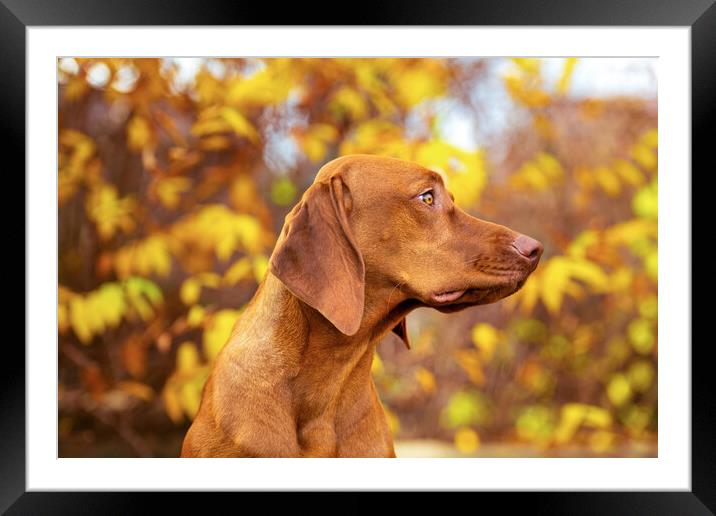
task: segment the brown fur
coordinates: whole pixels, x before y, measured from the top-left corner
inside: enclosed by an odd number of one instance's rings
[[[416,307],[429,306],[448,312],[495,301],[517,291],[537,264],[542,251],[539,243],[499,225],[476,219],[455,206],[439,175],[413,163],[384,157],[359,155],[342,157],[325,165],[301,200],[288,215],[270,262],[270,271],[235,326],[230,339],[217,358],[203,393],[201,407],[183,443],[182,457],[395,457],[392,437],[370,373],[375,346],[391,329],[408,344],[405,316]],[[434,202],[430,206],[424,193],[432,189]]]

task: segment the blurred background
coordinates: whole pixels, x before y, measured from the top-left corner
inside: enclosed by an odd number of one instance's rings
[[[379,347],[372,371],[395,437],[398,456],[657,456],[657,80],[655,59],[504,59],[62,59],[58,60],[59,346],[59,457],[175,457],[198,404],[211,363],[266,272],[267,261],[284,218],[325,162],[346,153],[371,153],[410,159],[444,174],[459,206],[476,216],[505,225],[543,241],[546,249],[539,267],[520,292],[500,302],[449,315],[421,308],[408,317],[412,351],[390,334]]]

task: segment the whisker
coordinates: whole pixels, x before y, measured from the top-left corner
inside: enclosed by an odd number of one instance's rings
[[[406,283],[406,280],[395,285],[391,291],[390,291],[387,303],[386,313],[386,317],[389,315],[390,311],[390,302],[392,295],[395,290],[400,288],[400,286]]]

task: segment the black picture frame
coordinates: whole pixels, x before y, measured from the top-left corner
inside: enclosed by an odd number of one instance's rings
[[[15,170],[25,169],[25,89],[26,29],[31,26],[142,25],[295,25],[300,22],[309,25],[465,25],[683,26],[691,28],[692,113],[692,164],[712,164],[712,139],[706,128],[713,126],[716,84],[716,7],[713,0],[599,0],[507,0],[484,2],[457,0],[442,3],[426,1],[361,2],[359,9],[345,4],[337,11],[302,3],[220,2],[212,0],[171,1],[161,0],[0,0],[0,93],[2,141],[7,154],[17,158]],[[528,506],[531,511],[563,514],[713,514],[716,509],[716,441],[713,362],[708,359],[709,340],[692,341],[692,489],[687,492],[639,492],[463,493],[453,504],[471,496],[481,496],[480,503],[492,502],[509,511]],[[0,509],[11,514],[123,514],[150,511],[149,500],[161,502],[164,512],[206,510],[206,494],[166,493],[126,493],[26,492],[25,383],[25,352],[14,342],[5,342],[3,375],[0,380]],[[376,509],[371,496],[353,494],[353,501],[343,506],[361,514]],[[317,18],[320,11],[333,14],[331,21]],[[225,501],[248,493],[220,494]],[[710,217],[695,217],[692,210],[692,220],[698,231],[700,221]],[[423,504],[423,496],[414,494],[410,500]],[[319,505],[330,509],[335,504],[322,500]]]

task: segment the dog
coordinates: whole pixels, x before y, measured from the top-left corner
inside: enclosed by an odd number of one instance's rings
[[[288,214],[269,262],[269,272],[236,324],[227,343],[217,357],[203,392],[200,408],[183,442],[181,457],[395,457],[392,436],[370,372],[376,346],[387,333],[392,331],[410,347],[405,315],[419,307],[431,307],[443,312],[454,312],[477,305],[495,302],[517,291],[538,264],[543,248],[538,241],[491,222],[472,217],[456,206],[440,175],[413,162],[370,155],[352,155],[338,158],[324,165],[297,205]]]

